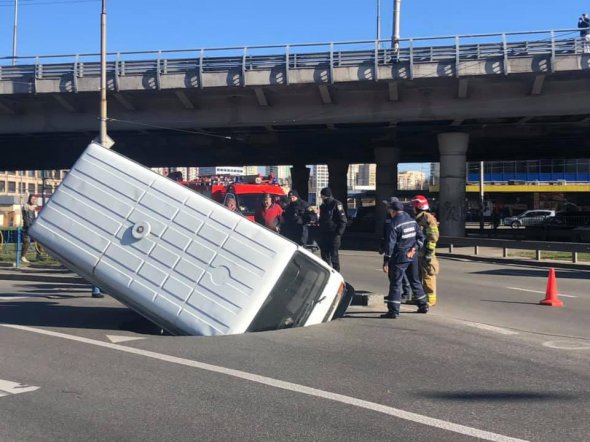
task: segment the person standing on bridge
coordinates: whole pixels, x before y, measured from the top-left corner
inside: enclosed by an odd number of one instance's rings
[[[583,52],[586,53],[590,52],[590,19],[587,13],[583,13],[581,17],[579,18],[578,23],[578,27],[580,30],[580,35],[583,40]]]
[[[404,211],[404,206],[400,201],[389,203],[388,212],[392,219],[388,238],[385,245],[383,271],[388,274],[390,282],[388,294],[386,298],[388,312],[380,317],[394,319],[399,316],[400,310],[403,277],[406,273],[418,307],[417,313],[428,313],[428,306],[423,288],[419,277],[418,262],[418,252],[423,246],[424,236],[416,221]]]
[[[319,221],[320,239],[320,245],[321,256],[323,260],[333,267],[336,271],[340,271],[339,254],[339,250],[341,243],[341,238],[346,228],[347,220],[343,205],[340,201],[334,199],[330,188],[326,187],[321,190],[320,195],[323,202],[320,207]]]
[[[437,219],[430,211],[429,203],[426,197],[422,195],[415,195],[411,201],[416,213],[416,221],[425,237],[424,247],[419,251],[419,259],[420,275],[429,307],[437,304],[436,283],[436,276],[439,272],[439,264],[435,254],[436,245],[439,239],[439,232]]]

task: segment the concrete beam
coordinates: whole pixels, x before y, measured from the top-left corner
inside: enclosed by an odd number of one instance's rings
[[[451,126],[458,126],[462,125],[462,124],[464,120],[463,118],[458,118],[460,119],[455,119],[451,124]]]
[[[77,113],[78,111],[75,106],[70,103],[63,95],[53,94],[55,95],[52,95],[57,102],[68,112],[73,113]]]
[[[542,74],[538,75],[536,75],[533,84],[531,91],[531,95],[540,95],[542,92],[546,75]]]
[[[327,85],[319,85],[318,88],[320,93],[321,99],[323,104],[333,104],[333,102],[331,94],[329,89]]]
[[[114,97],[126,110],[134,112],[137,110],[135,106],[130,102],[128,98],[126,98],[123,94],[119,93],[117,93],[113,94]]]
[[[183,105],[185,109],[192,110],[196,108],[195,104],[191,101],[184,91],[180,90],[176,90],[178,91],[175,91],[175,94],[179,100],[180,100]]]
[[[269,103],[264,91],[265,90],[261,87],[255,87],[254,90],[258,104],[263,107],[268,107]]]
[[[392,81],[388,83],[388,99],[390,102],[394,102],[399,101],[399,97],[398,84],[396,81]]]
[[[460,99],[464,99],[468,97],[468,92],[469,80],[465,78],[460,78],[458,84],[458,98]]]

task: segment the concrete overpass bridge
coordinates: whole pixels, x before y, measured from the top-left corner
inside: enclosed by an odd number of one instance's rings
[[[332,186],[343,190],[348,163],[378,162],[378,195],[386,195],[394,189],[397,162],[441,161],[441,197],[444,201],[445,182],[456,191],[465,172],[460,170],[466,159],[479,160],[586,156],[590,148],[590,58],[575,30],[404,39],[398,53],[381,47],[381,42],[371,41],[258,47],[115,53],[109,56],[108,71],[110,134],[116,141],[115,149],[149,166],[236,164],[294,164],[294,179],[301,189],[306,177],[305,164],[328,163]],[[99,67],[97,54],[19,57],[14,66],[4,64],[0,71],[0,139],[5,169],[68,168],[98,129]],[[453,219],[461,215],[460,191],[449,209]]]

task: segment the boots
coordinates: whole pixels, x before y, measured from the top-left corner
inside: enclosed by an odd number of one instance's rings
[[[437,297],[435,293],[430,293],[428,294],[427,295],[427,300],[428,306],[432,307],[436,305],[437,301]]]

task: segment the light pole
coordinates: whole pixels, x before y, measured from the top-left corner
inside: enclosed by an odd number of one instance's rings
[[[400,20],[401,0],[394,0],[393,23],[392,41],[391,46],[396,53],[399,49],[400,29]]]
[[[106,72],[106,0],[102,0],[101,25],[101,74],[100,97],[100,132],[99,141],[101,145],[106,147],[107,143],[107,93],[106,89],[107,85]]]
[[[12,54],[13,58],[12,63],[14,66],[16,63],[17,41],[18,18],[18,0],[14,0],[14,16],[13,37],[13,50]]]
[[[377,44],[380,49],[381,29],[381,0],[377,0],[377,15],[376,34]]]

